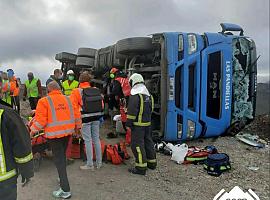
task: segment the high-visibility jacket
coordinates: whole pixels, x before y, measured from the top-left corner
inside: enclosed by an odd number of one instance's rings
[[[70,98],[75,109],[76,115],[80,116],[81,119],[83,117],[83,123],[86,123],[92,121],[98,120],[103,114],[103,112],[98,114],[99,113],[94,113],[97,115],[87,117],[82,116],[82,112],[81,114],[83,104],[82,97],[82,91],[84,88],[88,88],[91,87],[89,82],[82,82],[84,83],[80,83],[79,88],[73,90],[70,96]],[[104,110],[104,103],[102,99],[102,106]]]
[[[27,131],[26,127],[23,122],[19,115],[12,109],[7,107],[0,104],[0,188],[9,184],[16,184],[17,180],[18,172],[25,178],[30,178],[34,175],[33,168],[33,163],[32,159],[33,157],[31,149],[31,145],[29,132]]]
[[[2,80],[2,100],[10,105],[11,105],[11,101],[10,90],[10,82],[7,80]]]
[[[75,128],[81,128],[81,119],[76,114],[73,106],[68,96],[63,95],[60,90],[55,90],[50,92],[47,97],[44,97],[39,100],[36,109],[35,116],[35,120],[30,128],[32,133],[34,133],[44,129],[45,136],[49,139],[65,137],[74,133]]]
[[[62,84],[63,90],[65,95],[69,96],[71,94],[72,90],[75,90],[73,89],[78,88],[79,84],[79,82],[75,80],[73,80],[70,84],[70,81],[68,80],[64,81]]]
[[[119,82],[121,86],[122,90],[123,93],[125,97],[131,96],[130,95],[131,88],[129,83],[128,78],[122,77],[116,77],[115,80]]]
[[[148,96],[143,94],[138,94],[134,95],[131,95],[129,98],[128,108],[127,117],[127,125],[128,127],[135,126],[143,126],[143,127],[147,126],[151,126],[151,116],[154,109],[154,100],[152,96]]]
[[[38,87],[37,82],[38,84],[38,80],[39,79],[35,78],[30,82],[28,79],[25,83],[25,86],[27,90],[27,94],[28,98],[31,97],[38,97],[39,95]]]
[[[19,88],[19,84],[16,77],[14,76],[9,80],[10,84],[10,96],[19,96],[20,89]]]

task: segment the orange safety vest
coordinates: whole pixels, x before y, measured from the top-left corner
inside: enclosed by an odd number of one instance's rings
[[[69,98],[61,93],[61,91],[51,91],[48,96],[43,98],[39,100],[36,110],[35,120],[31,127],[31,131],[36,132],[44,128],[44,131],[46,138],[51,139],[64,137],[70,135],[74,133],[76,120],[75,117],[74,108]]]
[[[15,76],[14,75],[10,81],[9,80],[10,84],[10,90],[11,94],[9,95],[14,96],[19,96],[19,90],[20,92],[19,85]]]
[[[130,96],[130,94],[131,88],[129,83],[128,78],[118,77],[114,79],[119,82],[121,86],[123,93],[125,97]]]

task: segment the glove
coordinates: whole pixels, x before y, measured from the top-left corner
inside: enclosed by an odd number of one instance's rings
[[[30,178],[26,178],[22,176],[22,181],[21,179],[22,187],[24,187],[29,183],[31,179]]]

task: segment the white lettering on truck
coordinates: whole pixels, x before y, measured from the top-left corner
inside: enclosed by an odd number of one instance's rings
[[[225,84],[226,82],[225,97],[225,110],[229,110],[230,108],[231,91],[231,65],[230,61],[226,61],[226,80]]]

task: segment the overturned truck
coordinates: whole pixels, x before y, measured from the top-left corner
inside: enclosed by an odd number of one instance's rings
[[[242,27],[234,24],[221,23],[222,31],[217,33],[207,33],[202,34],[179,32],[156,33],[149,37],[137,37],[120,40],[115,44],[98,50],[90,48],[79,48],[77,55],[63,52],[56,55],[56,59],[61,62],[64,73],[71,68],[78,74],[82,70],[91,70],[95,77],[93,81],[101,87],[106,85],[106,74],[113,66],[126,71],[129,75],[135,72],[143,75],[145,79],[145,84],[154,97],[155,102],[152,120],[152,129],[167,141],[182,141],[195,139],[201,137],[214,137],[230,132],[237,132],[246,124],[252,121],[255,115],[256,97],[257,64],[256,47],[254,41],[248,37],[244,36]],[[236,36],[233,32],[240,32]]]

